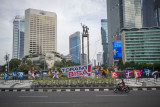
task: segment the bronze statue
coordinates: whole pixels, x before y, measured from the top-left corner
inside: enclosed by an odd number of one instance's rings
[[[87,26],[83,25],[82,26],[82,22],[81,25],[83,29],[83,34],[88,34],[88,32],[89,28]]]

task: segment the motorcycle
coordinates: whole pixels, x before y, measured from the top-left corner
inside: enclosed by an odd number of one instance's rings
[[[113,91],[116,93],[125,91],[127,93],[131,92],[130,91],[129,87],[128,86],[124,86],[123,88],[122,84],[118,83],[120,84],[116,85],[117,86],[113,88]]]

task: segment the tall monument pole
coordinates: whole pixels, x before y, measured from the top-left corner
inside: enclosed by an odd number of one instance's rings
[[[82,24],[81,22],[82,29],[83,27],[82,40],[82,65],[84,65],[84,38],[87,37],[87,43],[88,57],[88,65],[89,63],[89,33],[88,32],[89,28],[87,26],[83,25]]]

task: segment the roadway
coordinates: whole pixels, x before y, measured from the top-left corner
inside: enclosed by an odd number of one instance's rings
[[[0,92],[0,107],[158,107],[160,99],[160,91],[132,91],[129,93],[128,94],[124,93],[119,93],[117,94],[112,91],[107,91],[109,92]]]

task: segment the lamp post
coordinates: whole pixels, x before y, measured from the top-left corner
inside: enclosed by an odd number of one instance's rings
[[[9,71],[9,58],[10,54],[8,54],[8,73]]]
[[[45,69],[45,53],[44,55],[44,71]]]

